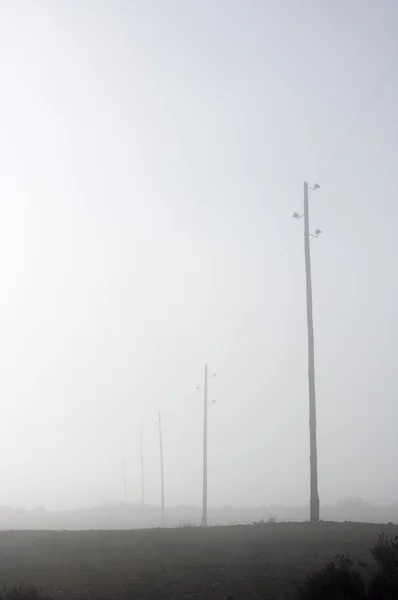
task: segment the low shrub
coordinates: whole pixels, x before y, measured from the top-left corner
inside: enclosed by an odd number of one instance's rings
[[[326,564],[323,568],[311,575],[307,575],[305,582],[296,595],[298,600],[398,600],[398,535],[393,539],[381,534],[370,552],[376,564],[376,570],[371,573],[367,586],[360,573],[354,569],[354,564],[348,556],[344,555],[338,556],[332,561]]]
[[[366,597],[366,587],[360,574],[353,569],[353,564],[349,557],[344,555],[338,555],[334,560],[327,564],[320,570],[311,575],[308,575],[304,584],[298,591],[297,600],[337,600],[341,599],[350,600],[364,600]]]
[[[190,521],[188,521],[182,520],[184,521],[179,521],[175,526],[175,528],[196,528],[200,526]]]
[[[269,514],[267,518],[262,518],[257,521],[250,521],[248,524],[255,526],[261,526],[273,524],[277,524],[278,523],[278,519],[277,517],[270,514]]]

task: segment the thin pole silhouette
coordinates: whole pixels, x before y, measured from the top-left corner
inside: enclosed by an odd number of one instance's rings
[[[203,489],[202,512],[202,521],[201,523],[203,527],[207,527],[207,520],[208,482],[208,454],[207,450],[208,438],[208,367],[206,363],[204,371],[204,410],[203,433]]]
[[[319,522],[320,512],[319,504],[318,485],[317,450],[316,417],[315,371],[314,346],[313,308],[312,301],[312,283],[311,266],[310,243],[309,218],[308,187],[308,183],[304,181],[304,247],[305,253],[306,287],[307,319],[308,343],[308,367],[309,389],[309,418],[310,440],[310,522]]]
[[[159,433],[160,459],[160,464],[161,486],[161,523],[164,528],[165,522],[165,510],[164,487],[164,475],[163,452],[162,428],[161,414],[160,411],[158,415]]]
[[[121,454],[122,470],[124,489],[124,495],[125,501],[127,504],[128,500],[127,487],[126,483],[125,466],[124,456],[123,445],[121,447]]]
[[[144,465],[143,444],[143,431],[141,426],[140,433],[140,446],[141,466],[141,504],[144,505]]]

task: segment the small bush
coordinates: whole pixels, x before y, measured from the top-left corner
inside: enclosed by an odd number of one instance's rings
[[[382,533],[371,550],[371,554],[377,564],[378,570],[371,578],[369,585],[369,597],[371,600],[398,599],[398,536],[393,539],[387,537]]]
[[[273,524],[277,524],[278,523],[278,519],[277,517],[270,514],[267,518],[261,518],[260,520],[256,521],[251,521],[248,523],[254,526],[261,526]]]
[[[328,563],[319,571],[311,575],[308,575],[304,584],[298,591],[297,600],[364,600],[366,597],[366,588],[361,576],[359,573],[352,569],[353,563],[346,555],[338,555],[332,562]]]
[[[393,539],[386,537],[384,533],[379,536],[379,537],[376,543],[371,550],[371,554],[377,564],[380,573],[386,577],[391,577],[398,573],[398,535]]]
[[[393,539],[381,534],[370,552],[376,564],[376,571],[371,574],[367,588],[360,574],[354,570],[352,561],[346,556],[337,556],[334,561],[325,565],[321,570],[307,577],[303,586],[298,591],[297,600],[398,600],[398,535]]]
[[[196,528],[200,526],[196,524],[191,522],[192,521],[187,521],[183,520],[185,521],[179,521],[178,524],[175,525],[176,528]]]
[[[267,519],[267,523],[270,524],[277,524],[278,522],[278,517],[271,514],[270,513]]]

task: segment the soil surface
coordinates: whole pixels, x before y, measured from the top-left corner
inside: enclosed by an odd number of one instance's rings
[[[148,599],[179,600],[224,599],[232,596],[236,600],[274,599],[294,598],[297,587],[304,581],[306,574],[318,569],[338,554],[348,553],[351,558],[373,566],[369,550],[381,532],[394,537],[398,532],[398,526],[345,523],[321,523],[313,527],[307,523],[280,523],[274,524],[200,528],[189,527],[183,528],[122,531],[26,531],[0,531],[0,586],[18,586],[22,583],[36,585],[55,600],[105,598],[132,600]]]

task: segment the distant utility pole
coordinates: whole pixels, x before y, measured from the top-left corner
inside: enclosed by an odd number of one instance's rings
[[[144,468],[143,447],[143,435],[142,426],[140,429],[140,445],[141,465],[141,504],[144,505]]]
[[[309,212],[308,189],[315,191],[320,187],[316,183],[313,188],[309,188],[308,184],[305,180],[304,185],[304,213],[300,215],[294,212],[293,217],[297,219],[304,217],[304,249],[305,253],[306,287],[307,320],[308,342],[308,367],[309,389],[309,419],[310,441],[310,522],[315,523],[319,522],[320,514],[320,507],[318,491],[317,445],[316,426],[316,410],[315,377],[314,340],[312,290],[310,243],[310,236],[317,238],[322,231],[318,229],[311,235],[309,228]]]
[[[124,456],[123,445],[121,447],[121,454],[122,470],[124,489],[124,495],[125,501],[127,504],[128,500],[127,487],[126,483],[125,466]]]
[[[164,475],[163,452],[162,429],[161,413],[159,412],[158,416],[159,432],[160,459],[160,463],[161,485],[161,522],[163,528],[165,524],[165,510],[164,487]]]
[[[208,444],[208,378],[215,378],[215,374],[208,376],[208,367],[206,363],[204,370],[204,385],[203,389],[204,395],[204,409],[203,432],[203,489],[202,512],[201,526],[207,527],[208,523],[207,512],[208,514],[208,454],[207,450]],[[197,387],[197,391],[202,391],[203,388]]]
[[[208,498],[208,455],[207,451],[208,437],[208,367],[206,363],[204,374],[204,411],[203,434],[203,488],[202,511],[202,526],[206,528],[208,523],[207,518],[207,512],[208,508],[207,504]]]

